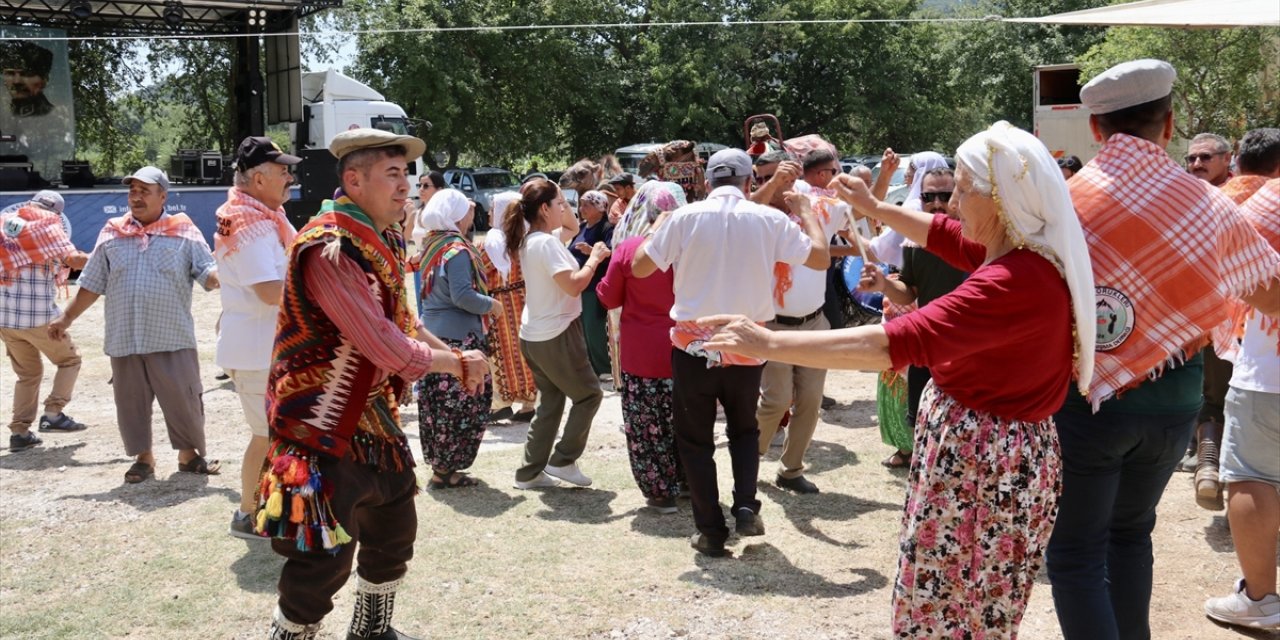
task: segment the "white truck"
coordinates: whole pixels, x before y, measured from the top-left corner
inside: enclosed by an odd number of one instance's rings
[[[1080,101],[1080,70],[1076,64],[1037,65],[1034,69],[1033,107],[1033,132],[1045,145],[1056,159],[1073,155],[1079,158],[1082,163],[1086,163],[1097,154],[1102,145],[1095,141],[1089,128],[1088,120],[1090,112]]]

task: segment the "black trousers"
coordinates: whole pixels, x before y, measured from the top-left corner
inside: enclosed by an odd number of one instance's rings
[[[730,456],[734,481],[732,512],[744,506],[759,514],[761,503],[756,497],[759,458],[757,449],[759,432],[756,416],[763,365],[750,367],[736,366],[707,368],[705,359],[672,349],[674,389],[674,423],[677,445],[691,496],[694,518],[698,531],[714,541],[724,542],[730,534],[720,505],[716,472],[714,432],[717,402],[725,408]]]
[[[336,555],[322,550],[306,552],[298,550],[294,541],[272,540],[273,551],[286,558],[278,585],[278,606],[287,619],[297,624],[313,624],[321,621],[333,608],[332,598],[347,581],[358,553],[358,573],[367,583],[380,584],[400,579],[407,572],[407,563],[412,557],[418,521],[415,508],[416,480],[413,468],[407,466],[401,471],[379,471],[369,466],[356,463],[349,457],[340,461],[322,457],[319,470],[335,489],[330,501],[335,517],[352,538]]]
[[[931,379],[931,371],[926,367],[909,366],[907,376],[908,401],[907,408],[907,415],[908,423],[914,429],[915,422],[924,388]]]

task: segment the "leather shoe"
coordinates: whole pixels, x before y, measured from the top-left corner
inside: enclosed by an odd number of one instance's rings
[[[389,627],[386,631],[378,635],[366,637],[348,633],[347,640],[420,640],[414,637],[409,636]]]
[[[817,494],[820,490],[814,483],[806,479],[803,475],[792,478],[785,478],[779,475],[776,479],[775,483],[778,487],[790,490],[799,494]]]
[[[739,536],[747,537],[750,536],[763,536],[765,533],[763,522],[761,517],[746,507],[742,507],[735,511],[736,531]]]
[[[705,534],[696,534],[691,540],[691,547],[703,555],[711,557],[723,557],[728,554],[723,541],[713,541]]]

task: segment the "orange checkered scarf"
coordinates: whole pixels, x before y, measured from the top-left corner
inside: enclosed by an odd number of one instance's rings
[[[784,306],[785,295],[793,287],[792,270],[792,265],[782,262],[777,262],[774,266],[774,279],[772,291],[775,304],[779,307]],[[838,205],[840,201],[829,195],[810,195],[810,205],[815,214],[822,220],[823,224],[829,223],[830,219],[828,207]],[[800,227],[800,220],[794,215],[789,215],[793,223]],[[824,190],[820,190],[825,193],[834,193]],[[813,192],[818,192],[818,189],[812,189]]]
[[[1094,381],[1087,396],[1096,409],[1103,401],[1162,372],[1165,366],[1186,357],[1213,340],[1217,351],[1228,351],[1230,331],[1217,330],[1230,322],[1228,300],[1248,294],[1280,273],[1280,257],[1244,219],[1227,196],[1178,167],[1159,146],[1139,138],[1116,133],[1096,156],[1068,184],[1088,242],[1098,296],[1099,326]]]
[[[135,219],[131,211],[122,216],[110,219],[104,226],[95,243],[95,250],[104,243],[113,239],[131,237],[140,237],[142,241],[140,250],[145,252],[149,245],[149,239],[153,236],[178,237],[207,246],[202,234],[187,215],[181,213],[175,214],[163,214],[160,218],[148,225],[144,225]]]
[[[1280,253],[1280,177],[1266,181],[1240,208],[1244,217],[1273,249]],[[1277,354],[1280,355],[1280,321],[1263,315],[1260,319],[1261,329],[1268,335],[1276,339]],[[1258,314],[1256,310],[1248,306],[1245,310],[1246,318]]]
[[[1263,176],[1251,175],[1241,175],[1232,178],[1220,187],[1221,191],[1230,198],[1238,205],[1241,205],[1251,197],[1267,182],[1267,178]]]
[[[266,235],[274,233],[283,248],[288,249],[292,244],[297,232],[288,221],[283,208],[272,210],[258,200],[233,187],[228,190],[228,200],[216,211],[217,227],[214,237],[214,255],[220,259],[230,256],[237,252],[244,243]]]
[[[1240,300],[1233,299],[1227,302],[1232,322],[1214,331],[1225,332],[1230,345],[1226,353],[1221,354],[1224,359],[1233,361],[1239,349],[1239,341],[1244,335],[1246,321],[1251,315],[1252,307]],[[1267,181],[1267,177],[1254,175],[1241,175],[1232,177],[1220,187],[1221,191],[1237,204],[1241,205],[1255,194]]]
[[[0,286],[8,286],[14,281],[9,275],[26,266],[43,264],[64,258],[76,252],[63,224],[61,215],[27,203],[8,215],[0,215],[0,221],[4,228],[0,235]],[[59,284],[64,283],[69,270],[64,267],[58,273]]]

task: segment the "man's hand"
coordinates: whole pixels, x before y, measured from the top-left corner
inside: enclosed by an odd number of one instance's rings
[[[810,211],[809,197],[798,192],[790,191],[784,194],[784,200],[789,210],[794,214],[798,216],[803,215]]]
[[[838,174],[828,183],[828,188],[833,189],[839,198],[850,204],[855,210],[864,214],[873,211],[879,202],[871,193],[866,184],[861,180],[846,174]]]
[[[77,251],[62,259],[62,262],[67,266],[75,270],[82,270],[86,265],[89,258],[88,254],[78,251]]]
[[[890,148],[886,148],[882,155],[881,166],[881,174],[885,173],[892,174],[900,167],[901,160],[897,154]]]
[[[615,211],[615,209],[611,206],[608,213],[608,220],[610,225],[616,225],[620,220],[626,208]]]
[[[206,290],[218,289],[220,286],[220,282],[217,271],[215,270],[208,275],[206,279],[205,286]]]
[[[63,314],[59,314],[54,320],[47,325],[47,333],[51,339],[60,341],[66,338],[68,330],[72,322]]]
[[[698,325],[715,329],[716,333],[703,345],[704,349],[711,351],[719,351],[766,359],[769,353],[769,345],[772,332],[742,315],[715,315],[697,319]]]
[[[471,350],[462,352],[461,367],[464,374],[462,379],[473,385],[465,391],[473,395],[480,393],[483,389],[484,383],[489,371],[489,365],[485,354],[477,350]]]
[[[788,160],[780,163],[770,181],[776,184],[776,189],[784,191],[790,191],[795,183],[803,173],[803,167],[797,162]]]

